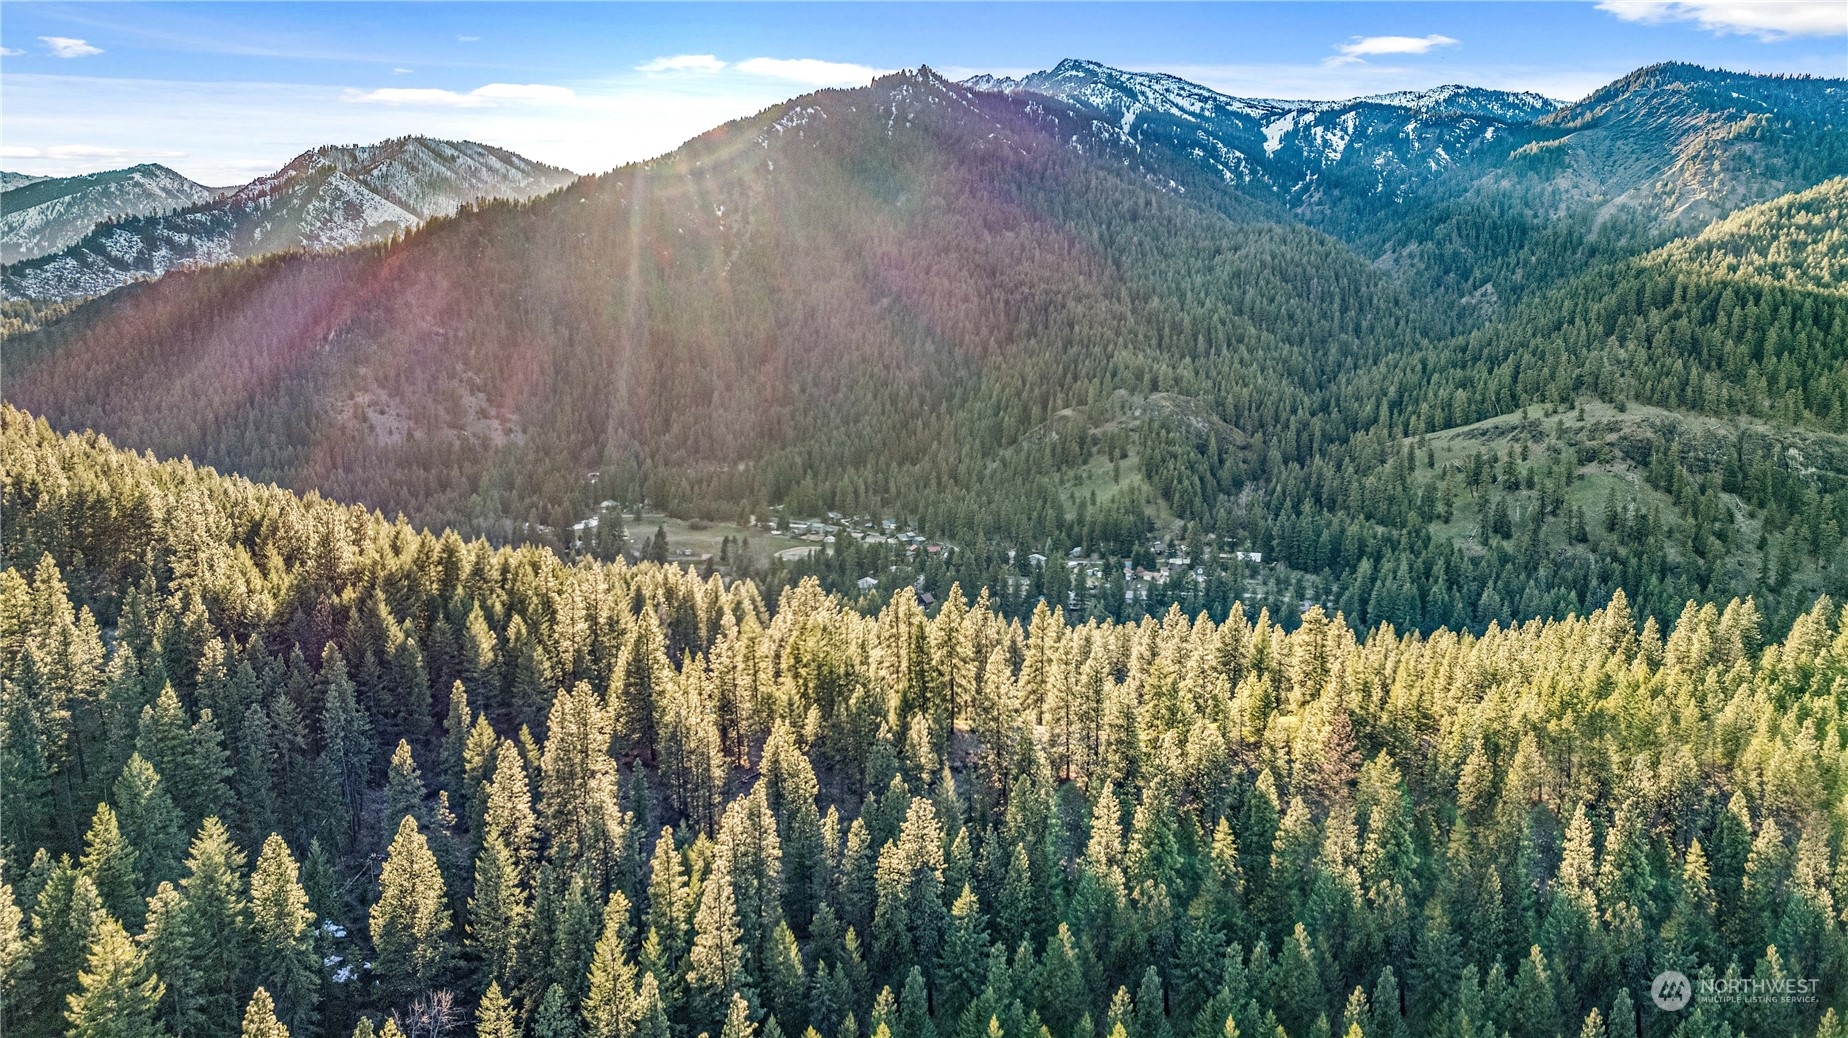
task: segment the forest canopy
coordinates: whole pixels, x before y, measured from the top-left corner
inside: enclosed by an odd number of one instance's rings
[[[95,433],[67,436],[10,406],[0,413],[5,523],[0,570],[0,1027],[19,1036],[649,1038],[1115,1038],[1842,1035],[1848,871],[1840,856],[1848,766],[1848,618],[1823,598],[1770,643],[1753,601],[1687,605],[1672,626],[1637,620],[1621,590],[1600,611],[1468,632],[1364,632],[1312,606],[1286,631],[1269,613],[1075,622],[1042,605],[1024,624],[956,591],[931,611],[902,594],[869,616],[807,581],[767,600],[756,585],[664,565],[604,563],[418,531],[364,510],[114,448]],[[1658,1009],[1650,984],[1674,970],[1697,990],[1685,1009]],[[1716,997],[1739,989],[1805,992],[1794,1000]]]

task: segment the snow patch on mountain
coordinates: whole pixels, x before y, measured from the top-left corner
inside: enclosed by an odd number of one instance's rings
[[[162,165],[150,164],[72,177],[19,179],[20,174],[6,174],[4,191],[0,193],[0,262],[13,263],[57,252],[74,245],[99,224],[118,219],[163,213],[209,201],[218,193]]]
[[[11,266],[0,286],[0,298],[68,299],[96,294],[186,265],[222,262],[291,249],[332,250],[378,241],[487,198],[528,199],[572,182],[574,174],[483,144],[406,137],[371,145],[327,146],[303,153],[275,172],[219,196],[212,190],[179,212],[168,206],[91,230],[93,220],[78,241],[54,254]]]

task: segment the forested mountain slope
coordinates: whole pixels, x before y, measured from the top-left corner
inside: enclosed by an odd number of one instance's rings
[[[1705,272],[1712,276],[1729,276],[1838,294],[1848,290],[1848,178],[1838,177],[1816,186],[1737,213],[1662,251],[1659,261]]]
[[[573,181],[574,174],[489,145],[406,136],[369,146],[323,146],[302,154],[278,171],[236,189],[186,198],[186,205],[145,206],[139,210],[103,213],[83,223],[79,233],[29,262],[14,263],[0,280],[0,291],[9,299],[52,301],[95,295],[190,264],[215,263],[297,249],[328,250],[384,239],[484,199],[534,197]],[[20,190],[23,195],[47,190],[42,182]]]
[[[9,398],[55,419],[253,475],[336,492],[431,523],[495,532],[505,515],[563,527],[596,503],[584,473],[604,472],[603,492],[737,515],[778,505],[941,511],[944,523],[1026,532],[1057,518],[1056,472],[1091,453],[1083,438],[1047,439],[1003,457],[1057,412],[1131,390],[1211,399],[1223,450],[1265,455],[1256,433],[1292,414],[1347,435],[1339,374],[1446,331],[1447,317],[1422,311],[1355,254],[1169,155],[1139,151],[1115,128],[1047,99],[973,92],[925,71],[891,76],[864,90],[823,92],[710,132],[668,158],[607,174],[526,206],[496,205],[430,225],[390,247],[193,271],[114,295],[13,346]],[[986,486],[1011,487],[1000,508]]]
[[[1840,590],[1848,572],[1839,531],[1848,527],[1848,386],[1840,375],[1848,353],[1848,309],[1837,286],[1822,287],[1798,273],[1841,269],[1842,181],[1834,180],[1798,196],[1746,209],[1703,236],[1585,272],[1459,339],[1389,359],[1368,377],[1396,416],[1390,436],[1372,433],[1331,449],[1273,484],[1269,502],[1246,511],[1259,546],[1310,571],[1328,569],[1350,617],[1405,626],[1464,625],[1585,609],[1622,586],[1642,611],[1667,619],[1684,599],[1750,591],[1783,623],[1820,589]],[[1366,604],[1383,585],[1383,609]]]
[[[801,98],[707,133],[678,151],[526,204],[495,204],[436,221],[388,245],[195,270],[112,294],[7,345],[8,398],[57,424],[406,515],[419,525],[568,548],[570,528],[611,499],[693,517],[898,516],[954,548],[939,561],[842,544],[768,580],[817,575],[838,591],[865,579],[943,595],[954,580],[993,588],[999,610],[1025,617],[1042,596],[1078,616],[1131,617],[1175,603],[1222,618],[1241,600],[1343,607],[1351,622],[1434,630],[1592,611],[1622,587],[1639,613],[1667,622],[1686,600],[1753,595],[1779,632],[1820,592],[1848,592],[1848,469],[1836,442],[1848,431],[1837,235],[1840,181],[1740,212],[1701,238],[1681,233],[1702,218],[1839,172],[1844,145],[1841,81],[1737,75],[1675,64],[1645,69],[1554,113],[1531,97],[1448,90],[1317,107],[1229,98],[1181,81],[1068,62],[1022,84],[949,84],[927,69]],[[1326,132],[1351,113],[1355,132],[1314,178],[1326,206],[1265,180],[1289,163],[1329,154]],[[1249,181],[1197,135],[1236,127]],[[1025,561],[1074,550],[1096,559],[1082,580]],[[1453,130],[1477,142],[1432,166],[1424,145]],[[1179,556],[1195,576],[1153,582]],[[1406,187],[1381,192],[1382,169]]]
[[[0,990],[9,1034],[272,1035],[423,1034],[896,1038],[1575,1035],[1839,1037],[1848,875],[1833,838],[1844,797],[1844,615],[1825,599],[1769,645],[1751,602],[1687,607],[1670,631],[1634,620],[1622,598],[1592,616],[1463,634],[1356,636],[1316,608],[1287,634],[1266,615],[1074,625],[1045,609],[1022,627],[957,594],[931,616],[906,596],[867,616],[807,585],[767,603],[753,586],[650,565],[565,564],[549,552],[420,533],[354,508],[112,448],[94,435],[63,436],[11,407],[0,411],[8,521],[0,538],[0,857]],[[1649,983],[1667,969],[1704,983],[1791,992],[1790,1000],[1698,997],[1685,1011],[1656,1009]]]

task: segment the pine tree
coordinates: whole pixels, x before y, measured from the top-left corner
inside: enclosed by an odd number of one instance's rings
[[[744,953],[736,903],[733,893],[728,856],[716,856],[711,871],[704,880],[699,907],[694,926],[695,934],[690,952],[687,982],[707,1013],[715,1016],[724,1008],[726,994],[751,986],[744,970]]]
[[[27,1002],[24,986],[30,963],[25,935],[23,931],[24,915],[15,899],[13,887],[0,876],[0,1031],[4,1031],[10,1019],[18,1015]]]
[[[241,1038],[290,1038],[290,1030],[277,1017],[274,1003],[266,990],[259,985],[254,991],[247,1006],[242,1023]]]
[[[178,880],[186,845],[182,820],[161,776],[146,758],[135,752],[129,758],[113,787],[113,797],[119,828],[126,843],[135,849],[142,893],[149,894],[162,882]]]
[[[380,876],[380,896],[370,910],[370,927],[376,954],[373,970],[388,1004],[401,1004],[415,994],[441,984],[451,960],[449,911],[441,871],[414,819],[408,816],[403,819],[389,848]]]
[[[476,1038],[518,1038],[519,1028],[513,1008],[503,994],[498,982],[490,981],[477,1010],[476,1019]]]
[[[630,929],[630,906],[626,897],[619,892],[610,896],[604,909],[602,932],[595,947],[588,976],[587,990],[581,1010],[586,1038],[628,1038],[634,1024],[635,967],[629,957]]]
[[[425,803],[428,793],[408,741],[400,739],[388,763],[386,794],[386,816],[390,819],[399,819],[408,815],[417,819],[421,826],[429,826],[431,819]]]
[[[899,1010],[897,1038],[937,1038],[937,1033],[931,1018],[927,991],[923,973],[917,966],[913,966],[908,973],[899,1001]]]
[[[89,945],[84,970],[77,976],[77,991],[68,998],[69,1035],[73,1038],[158,1038],[162,1033],[156,1009],[164,994],[164,985],[149,969],[146,954],[138,948],[118,922],[105,916],[96,928]]]
[[[531,1027],[534,1038],[574,1038],[578,1034],[574,1015],[570,1008],[570,1000],[563,986],[555,983],[549,986],[540,1000],[537,1010],[533,1014]]]
[[[314,946],[314,917],[307,894],[300,882],[300,870],[283,839],[272,833],[263,843],[250,878],[250,904],[253,974],[291,1033],[309,1034],[314,1028],[320,984],[320,960]]]
[[[510,741],[502,741],[497,751],[492,778],[487,787],[482,829],[483,840],[498,839],[512,855],[523,880],[530,884],[536,857],[536,826],[526,769],[514,744]]]
[[[750,1005],[743,996],[734,991],[731,995],[720,1038],[753,1038],[756,1032],[756,1025],[751,1018]]]
[[[372,726],[357,698],[356,690],[340,652],[330,646],[322,661],[320,683],[324,686],[321,731],[323,749],[316,768],[322,818],[320,834],[334,844],[345,848],[355,836],[360,806],[373,759]]]
[[[485,842],[476,862],[473,888],[468,907],[467,946],[470,954],[491,980],[512,982],[528,931],[531,913],[528,894],[522,884],[514,858],[499,838],[491,835]]]
[[[659,986],[653,973],[643,973],[635,1005],[635,1019],[634,1038],[667,1038],[672,1033],[662,1000]]]
[[[97,929],[108,916],[92,881],[67,858],[63,858],[36,880],[39,889],[35,897],[29,892],[26,899],[31,903],[31,936],[26,949],[31,968],[23,987],[31,1000],[23,1013],[9,1012],[11,1019],[55,1021],[63,1011],[68,996],[76,989],[76,978],[83,967]],[[47,864],[43,855],[34,864]],[[27,876],[27,883],[35,882],[35,877]]]
[[[114,811],[106,804],[99,804],[84,839],[83,869],[95,886],[106,910],[129,925],[139,925],[145,913],[145,901],[140,894],[141,885],[137,874],[135,849],[123,837]]]

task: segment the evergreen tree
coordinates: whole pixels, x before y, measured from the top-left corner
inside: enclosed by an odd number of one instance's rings
[[[320,991],[320,962],[313,942],[315,917],[301,883],[299,869],[284,840],[272,833],[264,842],[250,877],[251,959],[259,988],[289,1032],[306,1034],[313,1030]]]
[[[511,1005],[503,994],[498,982],[490,981],[476,1013],[476,1033],[479,1038],[518,1038],[519,1028]]]
[[[631,937],[630,906],[626,897],[618,893],[610,895],[604,911],[602,931],[593,954],[582,1011],[585,1038],[628,1038],[634,1026],[635,967],[630,958],[629,945]]]
[[[141,897],[135,848],[124,839],[114,811],[106,804],[99,804],[84,839],[83,870],[95,886],[104,908],[116,918],[130,925],[139,925],[145,912],[145,900]]]
[[[278,1019],[274,1004],[269,994],[263,987],[259,986],[255,990],[246,1009],[242,1023],[241,1038],[289,1038],[290,1030]]]
[[[145,953],[138,949],[119,923],[105,916],[95,929],[88,948],[84,970],[77,976],[78,988],[68,999],[69,1034],[74,1038],[157,1038],[164,1033],[158,1021],[157,1007],[165,991],[160,979],[150,971]]]
[[[402,819],[386,856],[380,876],[380,894],[370,911],[371,934],[376,953],[374,972],[386,1004],[401,1004],[416,993],[438,986],[446,976],[451,959],[449,913],[442,876],[429,846],[412,817]]]

